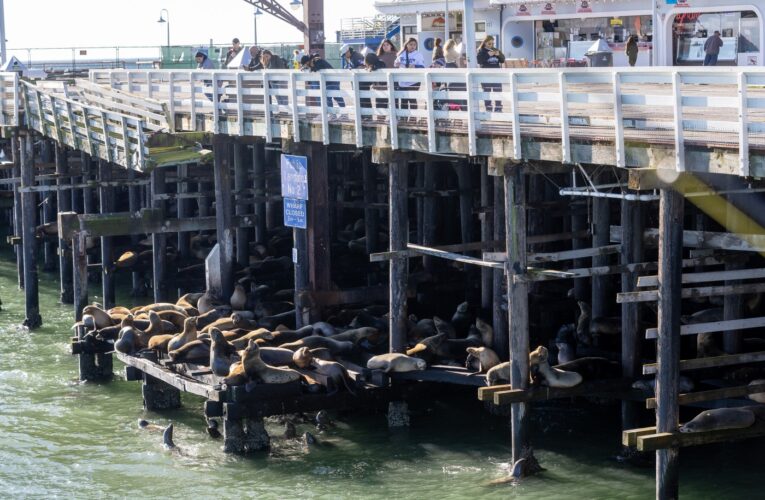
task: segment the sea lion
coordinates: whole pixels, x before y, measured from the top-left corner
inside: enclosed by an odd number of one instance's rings
[[[451,322],[458,336],[463,337],[467,335],[471,322],[471,317],[469,313],[469,303],[466,301],[458,305],[451,319]]]
[[[247,298],[247,294],[245,289],[242,285],[237,283],[235,286],[234,291],[229,301],[231,306],[233,310],[244,310],[246,306]]]
[[[696,337],[696,342],[697,352],[696,357],[699,358],[720,356],[726,354],[723,350],[718,347],[717,340],[718,335],[714,333],[699,333]]]
[[[753,401],[760,403],[765,403],[765,392],[760,393],[753,393],[748,395],[748,398]],[[765,379],[757,379],[752,381],[747,385],[754,385],[765,384]]]
[[[233,345],[224,338],[222,333],[219,329],[215,328],[210,331],[211,341],[209,363],[211,371],[216,375],[223,377],[228,375],[231,363],[230,357],[236,350]]]
[[[140,313],[142,312],[147,313],[151,311],[157,313],[163,311],[175,311],[185,315],[185,309],[174,304],[170,303],[154,303],[141,307],[138,312]]]
[[[314,330],[312,325],[308,325],[298,330],[279,330],[278,327],[273,329],[272,333],[273,337],[271,344],[274,345],[281,345],[287,343],[295,342],[309,336],[313,335]]]
[[[326,322],[321,322],[321,321],[312,324],[314,331],[321,335],[329,337],[335,336],[338,332],[336,328],[332,325]]]
[[[333,355],[351,354],[354,350],[354,344],[349,341],[338,341],[330,337],[314,336],[305,337],[297,341],[280,345],[283,348],[292,350],[296,350],[302,347],[307,347],[311,349],[318,348],[326,348],[330,350]]]
[[[216,328],[220,330],[231,330],[235,328],[235,320],[230,316],[218,319],[209,324],[200,330],[201,333],[209,332],[212,328]]]
[[[197,308],[201,315],[209,312],[222,304],[213,294],[207,291],[197,300]]]
[[[167,343],[167,351],[175,351],[179,349],[184,345],[189,342],[196,340],[197,336],[197,321],[196,317],[190,317],[185,320],[184,325],[184,329],[182,333],[178,334]]]
[[[165,352],[167,352],[167,348],[168,344],[177,334],[163,334],[152,336],[149,340],[147,346],[150,349]]]
[[[339,388],[344,385],[351,394],[357,395],[352,387],[354,382],[350,377],[346,369],[342,364],[332,361],[326,361],[314,358],[310,350],[306,347],[302,347],[296,351],[293,357],[293,361],[299,368],[308,368],[313,369],[316,373],[325,377],[332,383],[333,387],[329,387],[328,395],[332,395],[339,391]]]
[[[240,337],[230,341],[234,348],[238,350],[244,349],[246,347],[250,340],[258,340],[269,341],[274,339],[274,334],[267,330],[268,329],[260,328],[255,330]]]
[[[592,341],[590,330],[591,308],[589,304],[583,301],[578,301],[577,303],[580,309],[580,313],[577,320],[576,335],[578,342],[586,346],[591,345]]]
[[[690,315],[685,315],[681,316],[681,324],[694,324],[723,321],[723,308],[711,308],[695,312]]]
[[[362,327],[349,330],[329,336],[331,339],[338,341],[350,341],[357,344],[363,340],[378,336],[380,333],[376,328],[370,327]]]
[[[108,315],[114,319],[115,319],[115,316],[125,317],[127,314],[131,314],[130,310],[128,308],[121,306],[116,306],[106,311]]]
[[[432,361],[436,358],[443,357],[448,357],[449,353],[447,348],[443,346],[448,337],[448,333],[445,329],[436,335],[423,339],[414,346],[406,351],[407,356],[415,356],[423,359],[426,361]]]
[[[630,386],[634,389],[640,390],[654,394],[655,390],[656,378],[649,379],[637,380]],[[691,392],[694,388],[694,382],[687,377],[681,375],[678,380],[678,388],[679,392]]]
[[[202,297],[203,293],[187,293],[178,299],[176,305],[185,309],[192,308],[197,308],[197,303],[200,297]]]
[[[621,377],[621,366],[618,362],[609,360],[601,357],[582,357],[566,363],[560,363],[552,367],[560,370],[570,372],[575,372],[581,375],[584,380],[595,380]]]
[[[125,327],[120,330],[118,338],[114,345],[115,351],[125,354],[131,354],[135,351],[137,334],[133,327]]]
[[[114,267],[118,269],[124,269],[132,267],[138,262],[139,258],[139,253],[132,251],[127,251],[122,253],[114,263]]]
[[[487,347],[468,347],[466,350],[468,354],[465,366],[469,369],[482,373],[486,372],[501,362],[498,356],[494,351]]]
[[[499,364],[488,370],[486,374],[486,378],[488,386],[498,385],[502,382],[509,384],[511,379],[511,361],[507,361]]]
[[[454,327],[451,323],[447,322],[436,316],[433,319],[434,325],[438,334],[444,333],[450,339],[456,339],[457,337],[456,331]]]
[[[292,364],[295,353],[293,351],[279,347],[260,347],[260,351],[261,359],[266,363],[272,366],[287,366]]]
[[[250,340],[248,345],[244,352],[242,359],[242,363],[248,376],[259,379],[264,383],[269,384],[281,384],[293,382],[298,380],[302,377],[299,372],[288,368],[273,367],[263,362],[259,354],[259,347],[254,340]]]
[[[173,441],[173,425],[171,422],[163,432],[163,445],[165,449],[170,450],[177,448]]]
[[[163,431],[166,429],[156,424],[153,424],[144,419],[139,419],[138,422],[138,427],[141,429],[151,431]]]
[[[493,327],[484,321],[480,318],[476,318],[475,326],[480,333],[482,342],[484,346],[489,347],[493,346],[493,338],[494,336]]]
[[[172,311],[168,310],[169,311],[161,311],[157,313],[158,317],[163,321],[167,321],[171,323],[176,327],[178,331],[182,331],[184,325],[185,319],[190,315],[173,310]]]
[[[576,386],[582,382],[583,378],[579,373],[566,371],[550,367],[548,360],[549,358],[549,351],[544,346],[540,346],[529,354],[529,365],[532,373],[537,373],[541,378],[541,384],[551,387],[558,388],[568,388]]]
[[[209,340],[194,340],[186,343],[176,350],[169,350],[168,354],[171,360],[175,362],[181,362],[200,363],[208,361],[211,355],[211,350]]]
[[[424,370],[428,367],[423,359],[411,357],[401,353],[387,353],[380,355],[374,356],[367,361],[367,368],[381,370],[387,373],[394,372],[404,372]]]
[[[701,432],[717,430],[747,428],[754,424],[756,418],[754,413],[750,410],[746,408],[720,408],[718,409],[706,410],[702,412],[690,421],[679,427],[679,431],[683,433]]]
[[[95,322],[96,328],[99,329],[114,325],[116,323],[107,312],[99,307],[94,305],[86,305],[82,310],[82,315],[90,315],[94,318]]]
[[[197,329],[203,329],[217,320],[223,318],[227,316],[226,311],[219,309],[214,309],[208,312],[195,317],[197,318]]]
[[[318,431],[324,431],[331,427],[334,427],[334,423],[326,410],[319,410],[316,414],[314,418],[314,422]]]

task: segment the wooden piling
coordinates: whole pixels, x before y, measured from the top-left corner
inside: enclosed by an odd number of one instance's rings
[[[43,225],[49,224],[55,222],[56,216],[56,199],[55,192],[51,190],[40,194],[40,198],[39,203],[41,207],[41,220]],[[43,270],[49,272],[55,271],[56,267],[56,246],[52,240],[48,238],[43,238]],[[54,141],[45,139],[40,142],[40,161],[44,164],[48,164],[53,163],[55,145]],[[46,180],[40,184],[48,185],[52,184],[52,181]]]
[[[659,281],[657,359],[660,369],[656,377],[657,415],[657,433],[676,431],[679,423],[678,390],[680,347],[680,318],[681,310],[683,231],[683,216],[684,200],[681,194],[668,188],[663,188],[660,195],[659,248]],[[656,451],[656,499],[677,499],[679,492],[679,448],[669,448]]]
[[[116,305],[115,296],[114,261],[112,237],[101,237],[101,256],[103,305],[105,309],[111,309]],[[115,207],[114,192],[113,188],[102,185],[99,186],[99,208],[102,215],[113,213]],[[99,173],[99,182],[104,183],[111,182],[112,178],[112,164],[104,160],[99,159],[98,163]]]
[[[734,320],[742,317],[743,309],[743,304],[742,295],[736,294],[730,294],[723,297],[723,320]],[[723,349],[728,354],[736,354],[742,352],[743,348],[743,331],[734,331],[726,331],[722,336],[723,338]],[[738,216],[738,210],[734,210],[734,207],[729,200],[726,206],[726,222],[728,228],[735,227],[738,222],[735,218]],[[744,268],[743,263],[739,262],[726,262],[725,267],[726,272]],[[735,189],[737,183],[732,179],[728,179],[728,185],[730,189]],[[735,280],[725,282],[726,286],[738,285],[742,281]]]
[[[25,297],[25,319],[23,324],[30,329],[35,329],[42,325],[39,307],[37,256],[36,223],[37,214],[36,197],[34,192],[21,192],[22,231],[21,235],[22,241],[24,285]],[[32,187],[35,183],[35,172],[33,143],[31,135],[28,133],[22,136],[20,151],[21,187]]]
[[[227,303],[232,295],[234,287],[234,239],[232,191],[230,165],[228,160],[226,136],[216,134],[213,140],[214,158],[214,172],[217,240],[219,247],[219,268],[221,275],[221,289],[216,291],[219,298]]]
[[[15,129],[11,140],[13,165],[12,174],[15,179],[21,179],[21,148],[23,148],[23,142],[20,137],[17,129]],[[21,238],[23,233],[22,212],[22,200],[20,191],[15,188],[14,193],[13,215],[14,221],[14,236]],[[19,289],[24,289],[24,278],[23,249],[20,244],[13,247],[16,253],[17,271],[17,281]]]
[[[176,171],[177,179],[177,192],[181,195],[177,199],[177,215],[178,219],[185,219],[191,217],[189,206],[189,199],[182,197],[190,192],[188,179],[189,173],[187,164],[177,165]],[[189,232],[179,232],[177,235],[177,246],[180,257],[185,260],[189,259],[191,255],[190,242],[190,236]]]
[[[236,192],[235,214],[241,216],[248,214],[245,191],[249,189],[248,180],[248,175],[246,157],[248,152],[246,144],[234,143],[233,161],[234,169],[234,188]],[[242,267],[247,267],[249,263],[249,228],[242,226],[238,226],[235,231],[236,235],[236,262]]]
[[[526,198],[525,181],[522,165],[505,166],[504,176],[505,196],[504,201],[506,217],[505,226],[505,238],[507,253],[507,259],[505,267],[508,295],[508,329],[510,333],[511,385],[515,389],[527,389],[529,384],[529,362],[528,285],[525,279],[527,262],[526,221]],[[528,447],[529,403],[513,403],[511,408],[512,452],[513,462],[521,458],[523,450]]]
[[[493,312],[492,310],[494,335],[492,348],[504,362],[509,359],[508,310],[502,307],[506,304],[505,277],[505,271],[496,268],[493,272],[492,286],[493,292]],[[503,176],[494,177],[493,195],[494,199],[494,211],[493,218],[494,240],[503,242],[494,251],[505,251],[505,190]]]
[[[371,254],[378,251],[379,245],[378,241],[379,223],[379,211],[369,205],[377,203],[376,174],[376,166],[371,161],[369,152],[365,152],[362,156],[363,184],[363,196],[365,207],[365,219],[366,249],[367,253]]]
[[[252,156],[254,181],[254,191],[256,199],[254,207],[255,223],[255,241],[259,243],[265,243],[267,239],[266,220],[266,204],[263,199],[266,195],[266,170],[265,145],[263,141],[258,141],[253,144]]]
[[[71,249],[71,242],[59,237],[58,244],[60,283],[60,301],[64,304],[73,304],[74,297],[73,286],[73,273]],[[67,184],[69,170],[68,157],[68,153],[65,147],[57,144],[55,148],[55,160],[58,189],[57,196],[58,212],[72,212],[72,200],[70,190],[62,189],[59,187]]]
[[[588,229],[587,217],[584,213],[580,213],[574,203],[569,203],[572,207],[571,214],[571,230],[573,234],[577,234]],[[574,279],[574,296],[577,301],[590,301],[588,286],[589,284],[587,278]],[[576,237],[572,239],[572,250],[585,249],[588,245],[586,238],[578,238]],[[586,267],[586,259],[576,259],[573,263],[574,268],[582,268]]]
[[[408,161],[405,156],[398,154],[393,156],[388,165],[389,173],[389,218],[390,230],[389,251],[393,252],[406,250],[408,239]],[[391,259],[389,271],[390,294],[389,313],[389,352],[404,352],[406,348],[407,324],[407,298],[406,293],[408,269],[408,261],[406,257],[399,256]]]
[[[155,303],[164,302],[167,298],[166,267],[166,235],[162,233],[154,233],[151,235],[152,245],[153,291],[154,299]],[[164,211],[165,202],[154,197],[166,193],[165,171],[160,168],[154,168],[151,172],[151,177],[150,186],[152,198],[152,208]]]
[[[131,185],[128,189],[128,204],[130,213],[136,214],[141,207],[141,198],[140,193],[142,189],[138,186]],[[131,278],[132,288],[131,295],[136,297],[145,295],[145,290],[144,281],[142,273],[135,270],[131,272]],[[131,235],[131,243],[133,247],[133,251],[138,251],[138,245],[140,239],[138,235]],[[136,179],[136,172],[131,169],[128,172],[128,180],[132,181]]]
[[[625,379],[633,380],[640,376],[641,370],[641,358],[642,333],[640,329],[639,303],[622,303],[622,333],[621,352],[622,374]],[[643,230],[641,206],[639,201],[621,200],[621,221],[622,231],[621,254],[621,265],[625,266],[636,263],[642,262],[642,236]],[[637,403],[628,401],[622,401],[622,429],[627,430],[637,427],[639,423],[637,418],[640,410]],[[621,292],[633,292],[636,288],[637,273],[626,271],[621,274]]]
[[[472,190],[471,165],[465,160],[456,162],[455,166],[458,182],[459,197],[460,227],[461,241],[464,245],[473,241],[473,220],[472,207],[473,203]]]
[[[329,202],[328,198],[329,188],[327,149],[324,145],[317,143],[309,143],[307,147],[309,162],[308,183],[309,193],[307,205],[308,212],[307,245],[310,287],[313,292],[331,290],[331,243]],[[311,321],[319,321],[318,311],[311,309]]]
[[[610,237],[610,210],[608,198],[593,198],[592,203],[592,225],[593,229],[592,244],[593,248],[598,248],[608,245]],[[592,318],[599,318],[608,316],[608,277],[600,276],[594,276],[592,279],[592,301],[591,306]],[[606,266],[609,262],[608,256],[597,256],[592,258],[592,263],[593,267]]]
[[[422,242],[423,246],[430,247],[436,246],[437,212],[437,205],[438,201],[433,192],[436,190],[437,183],[436,174],[436,167],[432,159],[424,162],[424,169],[423,188],[427,195],[423,199],[423,238]],[[432,273],[435,271],[436,261],[434,257],[428,256],[423,256],[423,266],[426,272]]]
[[[481,227],[481,241],[486,242],[493,239],[493,213],[488,210],[493,202],[493,191],[492,180],[488,173],[488,166],[484,164],[480,169],[480,183],[481,211],[480,215]],[[481,308],[485,311],[489,311],[492,307],[493,300],[492,287],[492,281],[493,271],[489,268],[481,267]]]
[[[86,244],[86,238],[83,233],[76,233],[71,243],[72,248],[73,270],[73,303],[75,316],[75,320],[79,322],[82,318],[82,310],[88,303],[88,274]]]

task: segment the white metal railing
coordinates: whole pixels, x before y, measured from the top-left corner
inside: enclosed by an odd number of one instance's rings
[[[19,80],[19,74],[15,72],[0,72],[0,127],[13,127],[19,125],[20,100],[18,84]]]
[[[564,69],[436,70],[328,71],[315,73],[275,70],[268,72],[96,70],[90,72],[91,82],[128,93],[165,102],[177,129],[272,138],[288,136],[296,140],[311,129],[304,125],[318,127],[323,142],[329,144],[333,125],[354,128],[356,146],[371,145],[362,133],[369,127],[387,127],[391,146],[395,149],[416,149],[432,153],[453,152],[454,146],[441,137],[461,137],[466,141],[465,154],[478,155],[481,137],[503,137],[511,143],[508,156],[522,160],[524,142],[558,142],[561,162],[573,162],[572,146],[583,143],[613,144],[615,165],[628,167],[627,144],[648,143],[674,149],[674,168],[685,171],[687,148],[737,150],[739,175],[749,175],[749,149],[765,149],[765,68],[712,68],[570,68]]]
[[[146,167],[148,149],[146,145],[147,131],[141,119],[72,100],[64,94],[53,91],[26,81],[21,81],[18,90],[23,97],[25,122],[27,126],[60,143],[102,159],[131,169],[142,170]]]

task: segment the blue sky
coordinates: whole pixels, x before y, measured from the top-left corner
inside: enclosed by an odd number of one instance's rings
[[[170,12],[171,44],[207,44],[211,38],[216,43],[228,43],[235,35],[245,42],[253,40],[253,7],[242,0],[132,0],[128,1],[110,0],[78,0],[67,2],[59,0],[5,0],[6,37],[9,48],[56,47],[162,45],[166,43],[166,26],[158,23],[160,9],[165,8]],[[369,16],[374,14],[373,0],[325,0],[325,29],[328,41],[334,41],[334,32],[339,29],[340,18]],[[261,15],[258,21],[258,42],[288,42],[302,40],[300,33],[290,26],[268,15]],[[278,0],[285,6],[290,0]],[[298,18],[303,16],[298,10]]]

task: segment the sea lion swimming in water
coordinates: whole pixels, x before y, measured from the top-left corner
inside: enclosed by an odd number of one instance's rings
[[[422,359],[413,357],[400,353],[389,353],[371,357],[367,363],[367,368],[372,369],[378,369],[387,373],[394,372],[405,372],[423,370],[427,369],[427,363]]]
[[[173,441],[173,424],[171,423],[165,429],[163,433],[163,446],[168,450],[176,449],[176,446]]]

